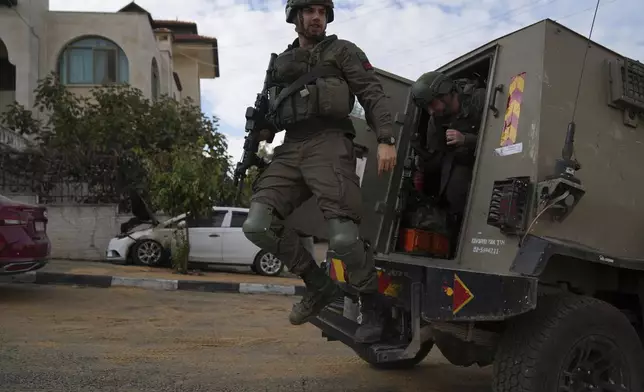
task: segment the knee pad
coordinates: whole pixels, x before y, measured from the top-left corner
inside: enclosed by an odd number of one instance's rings
[[[353,220],[335,218],[329,220],[329,249],[339,254],[344,254],[351,251],[359,241],[359,227]]]
[[[249,240],[257,246],[263,249],[271,249],[275,247],[275,240],[271,227],[276,219],[276,218],[273,214],[273,208],[270,206],[265,204],[253,202],[250,206],[248,216],[242,226],[242,230],[248,240]]]

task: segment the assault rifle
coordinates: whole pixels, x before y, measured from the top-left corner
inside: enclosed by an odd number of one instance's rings
[[[272,143],[276,130],[274,124],[267,119],[270,104],[269,97],[269,92],[272,82],[271,77],[275,60],[278,54],[272,53],[266,73],[262,90],[257,96],[254,107],[247,107],[245,116],[246,120],[245,129],[246,133],[243,149],[243,155],[240,161],[237,163],[234,175],[234,185],[238,187],[236,201],[239,201],[247,171],[250,167],[257,166],[261,171],[269,164],[257,155],[259,149],[260,139],[260,131],[264,129],[271,131],[270,137],[265,142]]]

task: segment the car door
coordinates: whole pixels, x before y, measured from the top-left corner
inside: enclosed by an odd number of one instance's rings
[[[228,210],[214,210],[211,218],[192,219],[188,220],[189,230],[190,254],[190,261],[204,263],[222,263],[223,235],[222,228],[227,218]]]
[[[242,226],[248,214],[247,210],[237,210],[233,209],[231,212],[231,218],[228,227],[224,227],[224,236],[222,256],[225,263],[244,265],[251,265],[254,261],[255,256],[261,249],[248,240],[243,232]]]

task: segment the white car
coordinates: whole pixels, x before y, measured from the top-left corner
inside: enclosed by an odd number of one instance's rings
[[[248,214],[248,208],[226,207],[213,207],[214,213],[212,219],[195,221],[188,229],[190,247],[189,258],[190,263],[202,263],[208,265],[248,266],[255,272],[262,275],[273,276],[279,275],[284,269],[283,262],[270,253],[263,251],[247,239],[242,231],[242,226]],[[151,227],[122,233],[110,240],[106,253],[107,260],[112,262],[131,263],[154,266],[165,264],[169,259],[169,250],[165,246],[172,237],[172,231],[180,225],[185,225],[185,213]],[[302,237],[303,242],[308,250],[313,254],[313,237]]]

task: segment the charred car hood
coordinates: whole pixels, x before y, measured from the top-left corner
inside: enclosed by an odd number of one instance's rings
[[[142,221],[147,222],[151,222],[155,225],[159,223],[153,212],[151,210],[148,205],[138,192],[132,191],[130,194],[130,198],[132,209],[132,214],[137,218]]]

